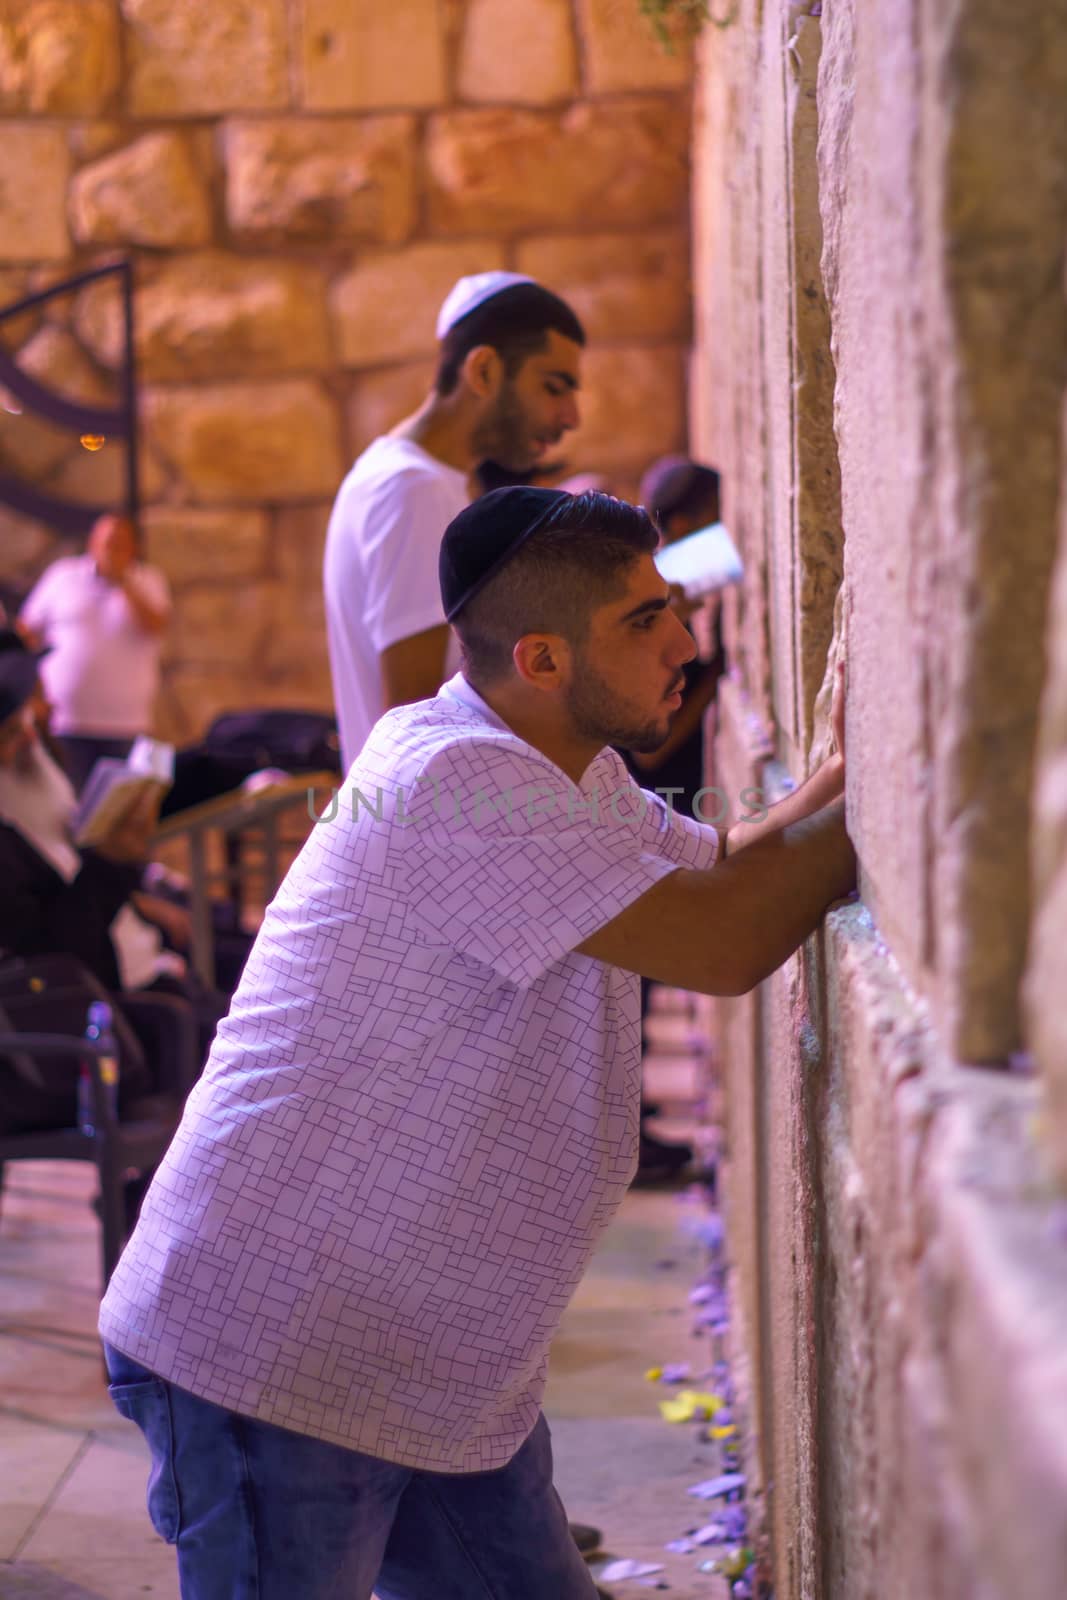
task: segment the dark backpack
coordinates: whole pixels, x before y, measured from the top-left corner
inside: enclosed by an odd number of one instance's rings
[[[164,798],[161,810],[163,818],[236,789],[254,772],[268,766],[291,772],[327,771],[340,773],[339,744],[335,717],[325,713],[277,709],[224,713],[212,723],[201,743],[177,751],[173,786]]]
[[[237,763],[249,762],[249,771],[272,766],[289,771],[340,770],[339,743],[335,717],[326,713],[280,709],[224,713],[212,723],[201,746],[208,755]]]

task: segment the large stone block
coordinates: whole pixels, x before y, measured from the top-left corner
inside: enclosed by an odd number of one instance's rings
[[[271,383],[237,383],[196,388],[188,387],[151,391],[146,396],[145,417],[148,434],[195,501],[275,503],[316,498],[333,493],[340,480],[342,465],[337,418],[332,400],[321,385],[310,380],[290,380]]]
[[[16,348],[26,342],[41,324],[41,312],[37,308],[0,323],[0,337],[8,349]],[[25,269],[0,268],[0,312],[31,292],[29,276]]]
[[[629,234],[577,235],[528,239],[519,246],[516,268],[533,276],[567,300],[579,316],[591,341],[639,339],[684,339],[688,336],[690,287],[687,235],[681,228]]]
[[[932,897],[923,884],[931,863],[930,818],[932,730],[923,679],[948,625],[946,595],[939,609],[925,585],[937,540],[930,518],[938,456],[927,419],[931,400],[923,343],[930,339],[916,226],[916,150],[922,135],[916,56],[908,29],[845,4],[825,10],[818,92],[820,119],[818,157],[823,235],[823,276],[831,309],[836,376],[835,419],[841,466],[846,575],[852,600],[849,634],[850,827],[863,865],[863,891],[888,943],[917,988],[933,955]],[[870,151],[878,151],[878,182],[870,184]],[[870,428],[874,413],[885,419],[882,428]]]
[[[459,66],[459,92],[467,101],[509,104],[542,104],[565,99],[575,94],[578,83],[578,63],[570,0],[527,0],[519,7],[511,0],[470,0],[465,15]]]
[[[688,35],[684,25],[674,25],[670,30],[673,49],[669,49],[656,35],[647,17],[642,15],[635,0],[578,0],[578,19],[584,45],[585,85],[594,94],[640,89],[682,88],[689,82],[691,71],[691,54]]]
[[[288,599],[283,585],[276,580],[259,580],[236,585],[194,586],[184,590],[174,613],[170,648],[175,661],[203,668],[253,669],[263,658],[285,615]]]
[[[125,31],[128,108],[138,117],[201,115],[240,110],[266,110],[284,107],[289,99],[285,0],[185,0],[178,6],[171,0],[121,0]]]
[[[724,1211],[732,1273],[731,1287],[738,1338],[744,1345],[745,1467],[756,1510],[756,1532],[760,1532],[766,1515],[766,1497],[775,1478],[771,1458],[771,1396],[766,1387],[766,1343],[769,1337],[765,1300],[769,1288],[762,1267],[767,1175],[762,1077],[763,1017],[759,992],[716,1002],[718,1052],[721,1058],[726,1100],[726,1157],[724,1173]],[[755,735],[750,707],[740,683],[727,678],[720,687],[712,779],[729,800],[732,821],[745,809],[739,798],[744,789],[763,786],[767,750]]]
[[[429,219],[432,227],[444,232],[555,228],[683,221],[687,202],[689,108],[680,100],[646,97],[630,97],[578,105],[558,114],[498,109],[449,112],[431,119],[427,147]]]
[[[33,520],[22,516],[0,504],[0,579],[23,596],[51,559],[65,552],[51,529]]]
[[[818,1382],[816,1243],[821,1240],[818,1173],[809,1128],[811,1087],[824,1067],[822,1048],[806,1001],[802,958],[796,955],[760,988],[759,1003],[761,1017],[760,1066],[757,1078],[757,1114],[761,1131],[761,1290],[764,1331],[764,1376],[773,1398],[789,1396],[766,1408],[770,1434],[768,1455],[773,1475],[772,1520],[776,1592],[793,1600],[824,1594],[818,1527]]]
[[[1047,675],[1043,694],[1034,787],[1032,873],[1034,899],[1025,987],[1026,1039],[1040,1067],[1045,1089],[1049,1147],[1062,1184],[1067,1185],[1067,1006],[1063,1003],[1067,988],[1067,498],[1061,516],[1061,535],[1045,637]]]
[[[325,280],[319,268],[301,263],[205,253],[169,261],[154,272],[149,266],[142,274],[135,305],[135,334],[140,377],[147,382],[266,376],[328,368],[334,360],[325,311]],[[124,333],[121,302],[112,284],[93,284],[79,296],[76,314],[77,331],[101,362],[117,368],[122,358]]]
[[[325,536],[333,501],[312,505],[280,508],[275,517],[273,535],[273,567],[289,598],[281,628],[270,642],[264,662],[265,669],[283,697],[274,703],[331,707],[333,702],[327,646],[322,573]]]
[[[273,533],[273,563],[275,572],[289,592],[302,593],[311,590],[320,595],[322,588],[322,567],[327,527],[333,503],[332,499],[315,505],[281,508],[275,515]],[[320,643],[325,647],[324,636]]]
[[[824,1577],[819,1593],[835,1600],[850,1600],[853,1594],[901,1593],[901,1548],[917,1508],[894,1463],[899,1462],[901,1361],[909,1346],[914,1350],[917,1317],[911,1264],[926,1246],[927,1221],[921,1205],[926,1140],[946,1089],[936,1080],[937,1043],[922,1007],[886,960],[879,934],[865,906],[852,903],[833,910],[824,926],[825,977],[820,987],[825,1064],[810,1086],[810,1135],[818,1156],[820,1203],[818,1256],[812,1261],[818,1282],[815,1318],[819,1349],[819,1466],[823,1499],[820,1536]]]
[[[853,605],[850,658],[854,833],[864,865],[864,890],[893,949],[915,982],[936,988],[952,1053],[969,1060],[1001,1061],[1019,1046],[1018,994],[1029,919],[1026,855],[1033,747],[1042,663],[1033,641],[1042,631],[1054,543],[1065,321],[1062,281],[1067,159],[1065,7],[1035,0],[1007,16],[982,0],[945,13],[923,14],[922,39],[879,8],[830,7],[818,93],[829,110],[819,143],[827,284],[831,291],[846,555]]]
[[[204,581],[242,583],[267,576],[269,519],[264,511],[232,508],[223,510],[184,506],[159,505],[147,508],[141,518],[147,559],[163,570],[174,588]]]
[[[17,361],[21,370],[64,398],[92,404],[112,404],[115,397],[79,344],[65,329],[45,323],[18,352]],[[59,427],[16,401],[17,412],[0,406],[0,454],[19,476],[34,480],[51,473],[77,445],[77,437],[68,429]]]
[[[350,459],[354,459],[370,442],[417,409],[428,393],[433,381],[434,363],[426,360],[359,374],[347,405],[347,437]]]
[[[93,114],[106,106],[118,86],[119,72],[117,17],[110,0],[9,0],[2,0],[0,7],[0,110],[7,114],[23,112],[57,116]]]
[[[329,304],[343,365],[360,368],[431,355],[436,349],[435,322],[441,303],[459,277],[504,266],[503,246],[497,241],[481,239],[459,243],[429,242],[416,244],[401,252],[361,255],[356,266],[333,284]]]
[[[1067,1549],[1067,1377],[1062,1332],[1067,1312],[1067,1269],[1056,1197],[1037,1180],[1033,1132],[1039,1085],[1004,1074],[968,1072],[937,1118],[925,1149],[921,1180],[929,1244],[920,1264],[921,1316],[940,1360],[950,1428],[949,1443],[962,1485],[977,1561],[995,1594],[1025,1600],[1052,1600],[1062,1591]],[[998,1417],[998,1449],[989,1449],[989,1416]]]
[[[232,122],[226,129],[227,207],[231,227],[245,236],[287,237],[332,242],[361,239],[396,245],[409,237],[415,222],[415,121],[409,116],[385,116],[365,119],[299,119]]]
[[[65,131],[57,127],[6,122],[0,142],[0,261],[12,262],[63,259],[70,253],[66,206],[70,161]]]
[[[128,124],[115,118],[104,117],[76,123],[70,127],[69,142],[71,153],[76,165],[80,166],[106,155],[119,148],[126,140]]]
[[[301,17],[301,35],[303,74],[303,104],[314,110],[347,110],[433,107],[446,99],[445,21],[443,0],[395,0],[386,8],[376,0],[304,0]]]
[[[931,118],[950,104],[954,115],[946,134],[942,201],[952,226],[945,243],[939,325],[952,354],[939,353],[934,390],[945,494],[938,498],[937,566],[930,582],[942,646],[933,691],[940,716],[936,749],[937,898],[945,929],[938,950],[955,1051],[963,1059],[1001,1061],[1020,1044],[1018,999],[1029,927],[1028,834],[1035,735],[1044,665],[1037,641],[1047,614],[1060,491],[1059,418],[1067,375],[1067,310],[1062,289],[1067,210],[1067,3],[1027,0],[1006,16],[987,0],[974,0],[958,15],[941,19],[942,37],[926,41],[930,54],[944,53],[948,97],[923,73]],[[946,571],[955,581],[947,615],[943,588]]]
[[[760,157],[763,137],[760,68],[761,43],[755,7],[741,7],[734,26],[716,33],[700,55],[693,216],[695,347],[690,370],[692,445],[694,453],[723,474],[723,515],[745,562],[745,576],[739,591],[728,592],[723,603],[723,631],[732,667],[741,674],[752,702],[751,712],[768,730],[772,724],[768,605],[766,389],[762,366]]]
[[[762,145],[763,360],[768,379],[766,387],[769,589],[774,701],[777,720],[793,746],[791,763],[799,777],[812,739],[814,704],[824,673],[831,634],[833,607],[843,563],[839,467],[833,424],[834,378],[828,310],[821,277],[822,235],[816,165],[817,116],[816,91],[821,44],[820,19],[812,15],[795,16],[770,8],[764,11],[763,106],[767,135]]]
[[[679,346],[664,346],[590,350],[585,357],[581,398],[581,429],[566,438],[560,449],[578,468],[609,471],[636,464],[639,469],[659,455],[681,450],[685,444],[684,381],[684,356]]]
[[[70,212],[74,233],[79,242],[99,244],[131,243],[157,247],[200,246],[209,242],[213,228],[209,187],[183,134],[157,131],[146,135],[78,171],[71,183]]]

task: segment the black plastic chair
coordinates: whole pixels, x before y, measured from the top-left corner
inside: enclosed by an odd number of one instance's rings
[[[159,1092],[124,1098],[121,1118],[114,1116],[100,1070],[100,1047],[75,1034],[48,1030],[49,1014],[105,993],[87,973],[85,986],[50,988],[14,996],[9,991],[0,995],[0,1059],[25,1087],[63,1107],[75,1103],[77,1078],[84,1062],[92,1077],[94,1131],[89,1134],[76,1125],[0,1131],[0,1191],[5,1163],[21,1160],[74,1160],[91,1162],[97,1167],[100,1189],[103,1282],[105,1289],[127,1238],[126,1175],[153,1169],[164,1155],[179,1122],[186,1097],[199,1072],[197,1026],[189,1005],[168,995],[106,996],[115,1009],[120,1051],[120,1078],[131,1052],[140,1049],[133,1032],[122,1023],[146,1025],[167,1043],[165,1070],[154,1072]]]

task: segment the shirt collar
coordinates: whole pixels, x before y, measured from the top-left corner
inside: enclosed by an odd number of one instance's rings
[[[457,702],[476,712],[481,718],[499,729],[509,732],[518,737],[505,721],[491,708],[469,683],[460,671],[440,687],[439,695]]]
[[[444,683],[438,692],[438,696],[460,704],[473,711],[483,720],[519,740],[519,736],[483,699],[460,672]],[[584,792],[596,784],[597,776],[603,769],[605,762],[612,764],[612,754],[606,746],[593,759],[585,771],[580,784],[573,786]],[[526,744],[527,749],[544,761],[568,784],[574,784],[572,780],[543,753]]]

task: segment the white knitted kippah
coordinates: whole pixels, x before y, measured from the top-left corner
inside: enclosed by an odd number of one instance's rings
[[[453,326],[477,307],[506,289],[522,283],[534,283],[533,279],[526,275],[498,270],[462,277],[451,290],[442,305],[437,319],[436,334],[438,340],[443,339]]]

